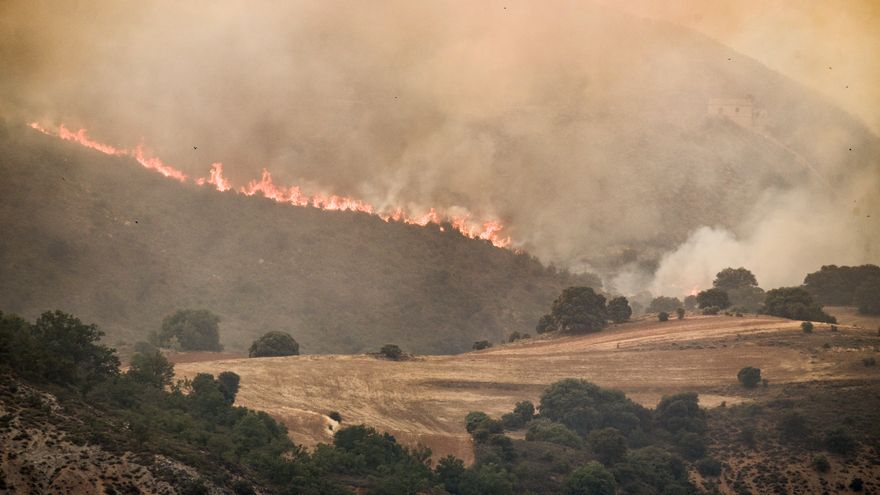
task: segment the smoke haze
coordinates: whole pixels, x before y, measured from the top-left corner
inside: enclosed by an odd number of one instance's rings
[[[85,127],[97,139],[125,147],[145,143],[159,156],[193,176],[204,176],[212,162],[223,162],[228,176],[241,185],[267,167],[281,184],[299,184],[305,189],[360,197],[380,207],[398,205],[417,211],[436,205],[501,219],[517,245],[555,264],[603,273],[613,289],[630,294],[646,288],[657,294],[681,295],[710,284],[716,272],[728,265],[752,268],[763,287],[796,284],[820,265],[877,262],[880,143],[869,128],[878,129],[877,55],[873,41],[847,57],[846,73],[853,90],[844,97],[829,89],[836,83],[792,67],[785,55],[796,50],[814,64],[833,28],[788,32],[775,51],[764,40],[780,26],[775,20],[800,13],[774,4],[773,15],[753,23],[755,5],[717,7],[715,18],[691,16],[700,3],[686,3],[665,18],[648,4],[629,3],[629,12],[683,23],[742,49],[769,46],[763,61],[800,80],[795,82],[754,60],[704,36],[672,24],[633,17],[605,7],[576,2],[223,2],[19,2],[0,5],[0,57],[8,70],[1,79],[3,116],[10,126],[30,121]],[[752,96],[768,116],[760,128],[744,129],[706,114],[707,100]],[[837,47],[856,46],[859,34],[871,31],[864,12],[856,8],[850,39],[834,39]],[[858,114],[857,119],[836,107],[832,100]]]

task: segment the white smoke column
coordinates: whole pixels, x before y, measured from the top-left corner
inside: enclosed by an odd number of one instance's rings
[[[745,267],[754,272],[762,288],[771,288],[801,284],[807,272],[817,270],[824,264],[852,264],[875,263],[879,260],[876,244],[877,232],[871,228],[876,222],[863,213],[865,207],[853,206],[873,199],[842,188],[836,191],[824,190],[799,190],[783,193],[767,193],[764,201],[756,206],[742,233],[738,235],[722,228],[704,227],[697,230],[679,247],[663,256],[650,288],[653,293],[679,296],[689,294],[695,287],[702,290],[711,286],[716,274],[725,267]],[[877,186],[876,176],[872,179],[864,177],[851,183],[866,193]],[[862,197],[863,201],[852,199]]]

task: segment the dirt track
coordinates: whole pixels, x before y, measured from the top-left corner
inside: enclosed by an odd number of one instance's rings
[[[479,410],[496,415],[510,411],[515,402],[525,399],[536,401],[546,385],[565,377],[585,378],[602,386],[618,388],[646,406],[654,406],[662,395],[685,390],[698,391],[705,407],[744,400],[744,392],[736,383],[735,374],[744,366],[759,366],[772,385],[790,382],[860,378],[871,372],[860,364],[865,343],[880,344],[875,331],[846,327],[831,333],[827,325],[817,324],[813,335],[802,334],[799,322],[769,317],[690,316],[683,321],[641,321],[613,326],[598,334],[519,342],[483,351],[451,356],[426,356],[396,363],[367,355],[336,355],[187,362],[175,365],[179,376],[192,376],[198,372],[218,373],[229,369],[241,375],[242,384],[237,403],[268,412],[287,424],[295,441],[309,446],[331,440],[336,424],[325,415],[333,410],[340,411],[345,424],[365,423],[393,434],[405,444],[424,443],[440,456],[451,453],[469,462],[472,457],[470,440],[462,425],[468,411]]]

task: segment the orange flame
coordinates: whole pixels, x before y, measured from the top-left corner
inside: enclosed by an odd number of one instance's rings
[[[371,204],[365,201],[345,196],[316,194],[311,196],[302,192],[298,186],[285,187],[274,184],[270,171],[263,169],[260,180],[252,180],[245,186],[234,188],[229,179],[224,176],[222,163],[213,163],[208,177],[194,179],[194,183],[200,186],[211,185],[220,192],[230,191],[250,196],[259,193],[266,198],[282,203],[333,211],[354,211],[376,216],[387,222],[398,222],[422,226],[448,223],[453,229],[470,238],[490,241],[495,247],[506,248],[511,247],[512,241],[510,237],[502,234],[504,227],[498,220],[472,221],[469,213],[462,215],[452,215],[433,208],[421,215],[409,214],[399,207],[384,211],[379,211]],[[72,133],[62,123],[54,133],[37,123],[33,122],[27,125],[41,133],[77,143],[83,146],[109,155],[132,157],[144,167],[181,182],[187,182],[187,175],[156,157],[148,156],[142,144],[133,149],[118,148],[89,138],[84,128]],[[446,231],[441,225],[440,231]]]

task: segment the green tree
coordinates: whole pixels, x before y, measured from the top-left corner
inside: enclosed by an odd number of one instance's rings
[[[403,355],[402,349],[398,346],[394,344],[385,344],[380,350],[380,354],[387,359],[396,360],[400,359]]]
[[[689,295],[683,300],[685,310],[693,310],[697,308],[698,304],[696,295]]]
[[[159,346],[169,347],[173,339],[177,340],[182,350],[187,351],[222,351],[222,346],[219,339],[219,317],[207,310],[184,309],[166,317],[163,321],[161,330],[157,336]]]
[[[591,287],[570,287],[563,290],[562,294],[553,302],[551,312],[556,328],[563,331],[586,332],[599,331],[606,325],[607,315],[605,304],[605,297],[596,293]]]
[[[647,313],[657,313],[664,312],[669,313],[675,311],[675,309],[683,305],[682,301],[675,297],[659,296],[653,299],[646,310]]]
[[[487,463],[466,471],[462,477],[460,484],[460,495],[509,495],[514,493],[514,486],[512,477],[504,468],[493,463]]]
[[[481,340],[479,341],[475,341],[473,345],[472,344],[472,349],[477,351],[480,350],[487,349],[492,347],[492,344],[487,340]]]
[[[299,345],[293,337],[288,333],[277,331],[269,331],[253,342],[249,350],[249,357],[253,358],[262,357],[289,356],[299,354]]]
[[[648,416],[647,410],[632,401],[619,390],[603,389],[587,381],[576,379],[564,379],[549,386],[540,398],[539,410],[541,417],[562,423],[583,435],[588,434],[593,428],[614,427],[628,435],[634,430],[645,429]]]
[[[632,314],[632,310],[626,297],[620,296],[612,299],[608,302],[607,309],[608,316],[614,323],[621,323],[629,320]]]
[[[541,334],[547,332],[556,330],[555,323],[553,318],[551,314],[546,314],[541,316],[541,317],[536,325],[535,330],[537,334]]]
[[[126,374],[136,382],[151,386],[160,389],[165,387],[171,385],[174,377],[174,367],[157,349],[155,351],[143,353],[137,353],[132,356],[130,366]]]
[[[875,276],[867,279],[858,287],[854,294],[854,303],[857,307],[859,312],[863,314],[880,314],[880,276]]]
[[[440,459],[435,470],[437,477],[447,492],[454,494],[460,493],[460,487],[462,478],[465,472],[465,469],[463,461],[451,455],[448,455]]]
[[[574,431],[563,424],[551,421],[547,419],[537,419],[530,422],[525,437],[526,441],[538,441],[547,442],[579,449],[583,444],[582,438]]]
[[[218,388],[223,396],[227,404],[233,404],[240,386],[240,376],[232,371],[223,371],[218,375],[217,382]]]
[[[600,464],[594,461],[574,471],[568,478],[565,483],[565,495],[614,495],[616,491],[616,484],[614,476]]]
[[[754,287],[758,286],[757,279],[751,271],[742,267],[736,269],[728,267],[719,272],[713,282],[713,287],[726,291],[753,286]]]
[[[832,265],[822,266],[820,270],[809,274],[805,277],[804,284],[805,289],[811,294],[820,305],[831,305],[846,306],[853,305],[856,294],[861,286],[870,279],[880,279],[880,266],[867,264],[860,266],[840,266]]]
[[[54,383],[78,385],[88,388],[101,380],[119,373],[119,362],[114,350],[98,343],[104,334],[93,324],[84,324],[76,317],[56,310],[52,312],[45,312],[37,319],[31,328],[31,332],[34,342],[46,360],[42,365],[44,378]]]
[[[765,314],[796,320],[819,321],[819,322],[836,323],[835,318],[823,312],[821,308],[816,304],[808,291],[799,287],[786,287],[771,290],[767,292],[764,305],[761,312]]]
[[[738,381],[746,388],[754,388],[761,382],[761,371],[759,368],[751,367],[743,367],[737,374]]]
[[[663,311],[658,314],[658,320],[661,322],[665,322],[669,320],[669,315],[667,312]]]
[[[525,401],[516,402],[513,412],[518,415],[522,418],[524,422],[528,422],[532,420],[534,416],[535,411],[535,407],[531,401],[525,400]]]
[[[700,308],[718,307],[719,308],[724,309],[730,306],[729,298],[727,292],[717,288],[713,288],[702,291],[697,294],[697,300]]]
[[[659,425],[670,432],[675,433],[686,431],[697,433],[702,433],[706,431],[706,412],[700,408],[698,394],[691,392],[684,392],[668,396],[663,396],[655,409],[654,418]]]
[[[680,307],[676,309],[677,318],[680,320],[684,319],[685,313],[685,309]]]
[[[617,428],[606,428],[596,429],[590,432],[587,438],[591,450],[596,454],[603,464],[610,465],[615,463],[623,459],[627,451],[627,439]]]
[[[807,333],[812,333],[814,327],[811,321],[805,321],[801,323],[802,332]]]

